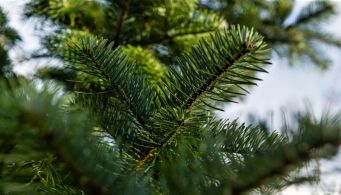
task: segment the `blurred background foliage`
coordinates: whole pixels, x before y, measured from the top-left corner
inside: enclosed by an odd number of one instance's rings
[[[131,0],[101,1],[103,0],[82,1],[67,0],[63,1],[53,0],[35,0],[28,4],[25,12],[28,17],[40,17],[44,23],[51,22],[59,27],[55,32],[46,36],[44,44],[48,50],[38,51],[36,56],[56,56],[56,46],[62,54],[67,37],[84,36],[93,36],[104,37],[115,42],[114,47],[124,47],[131,52],[143,54],[149,56],[148,60],[141,61],[141,69],[150,76],[152,82],[159,80],[165,70],[164,66],[176,65],[176,57],[184,51],[188,51],[191,46],[197,43],[200,38],[207,37],[210,33],[224,28],[232,24],[246,25],[253,28],[264,36],[266,41],[271,44],[275,51],[282,56],[290,59],[293,66],[297,60],[307,59],[320,68],[324,69],[328,67],[330,63],[325,52],[320,51],[318,45],[322,43],[338,47],[341,46],[341,39],[323,30],[322,25],[336,13],[336,9],[332,2],[326,1],[313,1],[303,8],[296,18],[289,20],[290,14],[293,10],[294,0],[267,1],[263,0],[250,1],[246,0],[202,0],[198,1],[192,0],[181,1],[175,0],[138,1]],[[141,56],[135,55],[132,59],[136,57],[140,62]],[[44,70],[44,76],[49,74]]]
[[[8,20],[7,16],[4,12],[0,6],[0,78],[4,77],[6,74],[10,74],[11,73],[11,69],[10,65],[11,63],[8,54],[9,49],[14,46],[15,43],[21,39],[15,30],[8,26]]]

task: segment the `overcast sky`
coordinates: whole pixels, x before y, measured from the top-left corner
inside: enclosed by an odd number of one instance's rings
[[[251,113],[259,117],[269,117],[272,112],[274,123],[274,128],[279,127],[281,114],[281,110],[293,111],[304,108],[305,103],[308,99],[316,115],[320,115],[326,108],[336,111],[341,110],[341,76],[341,51],[333,48],[326,48],[333,62],[333,66],[327,71],[323,72],[319,70],[311,64],[297,64],[295,68],[288,67],[286,60],[274,56],[272,62],[274,63],[268,68],[269,74],[260,75],[263,81],[257,84],[259,86],[252,89],[244,102],[237,104],[230,104],[226,106],[225,112],[221,114],[223,117],[236,118],[246,121],[248,113]],[[39,48],[39,40],[36,35],[35,26],[34,21],[23,20],[22,15],[22,6],[27,0],[0,0],[0,4],[10,16],[10,25],[16,29],[22,37],[23,41],[20,45],[9,54],[18,63],[18,57],[24,53]],[[326,185],[335,184],[336,189],[341,189],[341,154],[336,159],[322,162],[322,167],[323,179],[318,187],[290,187],[282,193],[286,194],[313,194],[325,194],[323,186]],[[35,67],[47,63],[46,62],[29,63],[23,64],[15,67],[15,71],[21,74],[33,74]],[[341,14],[330,23],[326,24],[326,29],[341,36]],[[300,8],[306,4],[309,0],[298,0],[294,13],[298,12]],[[341,1],[335,1],[338,5],[339,11],[341,8]]]

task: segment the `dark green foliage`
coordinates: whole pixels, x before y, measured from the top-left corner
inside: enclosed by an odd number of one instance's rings
[[[1,73],[1,77],[4,77],[6,72],[8,71],[5,69],[9,68],[7,67],[10,62],[9,59],[8,55],[7,50],[5,50],[2,46],[0,49],[0,61]]]
[[[175,67],[170,69],[170,73],[165,82],[171,94],[176,94],[175,99],[171,100],[170,104],[184,107],[182,108],[190,109],[198,102],[207,106],[214,106],[208,102],[204,98],[218,102],[225,102],[232,101],[232,98],[244,94],[233,88],[240,88],[245,92],[246,90],[240,86],[245,85],[255,85],[256,77],[250,76],[251,72],[266,72],[260,65],[268,63],[266,59],[269,50],[267,49],[262,37],[256,33],[245,28],[233,27],[222,34],[213,34],[210,40],[200,42],[198,47],[194,47],[189,54],[185,54],[179,60],[179,72]]]
[[[128,154],[133,150],[119,148],[114,145],[110,147],[104,142],[101,137],[93,133],[95,123],[89,120],[89,115],[79,108],[73,107],[63,108],[67,102],[63,99],[52,96],[45,90],[38,92],[33,88],[21,81],[21,86],[12,91],[2,85],[3,92],[0,97],[2,108],[0,114],[1,122],[1,154],[2,158],[1,183],[3,193],[20,193],[27,192],[47,194],[96,194],[121,193],[128,194],[132,193],[147,194],[158,191],[164,193],[223,194],[237,194],[256,189],[261,186],[273,189],[274,182],[284,183],[287,175],[308,160],[321,157],[340,144],[341,136],[340,124],[341,120],[339,116],[324,118],[320,121],[316,121],[308,115],[297,115],[298,126],[294,129],[285,130],[293,133],[287,138],[256,126],[239,125],[236,121],[231,122],[219,120],[212,116],[203,113],[193,115],[172,109],[160,110],[158,114],[151,118],[144,128],[155,132],[140,130],[139,141],[144,144],[153,142],[157,148],[152,156],[142,161],[136,161],[140,157]],[[179,126],[175,134],[171,132],[175,126]],[[145,166],[143,173],[135,172]],[[156,143],[156,140],[166,140],[161,143]],[[78,185],[82,186],[83,192],[78,189]],[[161,137],[152,137],[158,133]],[[142,150],[135,150],[135,155]],[[135,145],[135,149],[143,147]],[[318,149],[319,153],[314,152]]]
[[[40,69],[40,76],[47,76],[63,83],[66,88],[56,89],[56,83],[44,83],[42,88],[37,88],[26,79],[14,77],[0,82],[1,91],[0,98],[0,193],[5,194],[227,194],[275,192],[284,187],[303,181],[310,181],[316,177],[296,177],[295,172],[311,160],[333,156],[341,141],[341,114],[324,116],[321,120],[316,120],[309,114],[296,115],[295,124],[288,125],[281,134],[263,124],[244,125],[235,120],[220,120],[214,112],[221,109],[223,103],[235,102],[247,93],[250,86],[257,85],[257,73],[266,71],[270,50],[265,41],[270,41],[271,47],[279,44],[290,47],[296,44],[290,33],[295,32],[331,44],[340,45],[316,30],[302,27],[332,11],[328,2],[317,3],[306,8],[293,24],[285,26],[284,22],[292,9],[292,1],[177,1],[145,1],[131,0],[125,1],[33,0],[26,7],[26,16],[37,16],[56,24],[58,29],[43,40],[47,52],[36,55],[60,58],[64,64],[63,68]],[[302,54],[314,54],[306,50]],[[233,23],[247,25],[242,27]]]
[[[79,181],[78,185],[83,185],[86,192],[95,194],[100,193],[104,193],[108,190],[116,191],[117,187],[120,182],[125,182],[123,178],[118,179],[116,174],[121,175],[129,164],[129,156],[122,155],[114,147],[110,148],[101,141],[100,137],[92,136],[93,123],[88,119],[88,115],[78,108],[69,108],[66,110],[61,107],[65,104],[65,100],[53,96],[46,89],[40,92],[25,82],[20,82],[23,87],[18,87],[14,90],[10,90],[2,85],[3,92],[0,98],[2,109],[0,113],[1,121],[1,144],[6,144],[8,149],[5,151],[1,151],[2,163],[1,170],[1,177],[2,193],[21,193],[25,192],[38,193],[51,193],[54,191],[58,194],[78,192],[82,194],[84,193],[74,187],[74,179],[69,178],[71,176]],[[5,137],[12,142],[11,144],[5,143]],[[72,174],[65,170],[72,170]]]

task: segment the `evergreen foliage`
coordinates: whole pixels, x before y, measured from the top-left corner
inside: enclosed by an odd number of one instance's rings
[[[223,104],[237,101],[248,92],[249,87],[258,84],[257,72],[266,72],[272,47],[281,51],[283,55],[306,55],[322,68],[328,66],[312,46],[315,40],[340,47],[340,41],[312,27],[334,11],[332,4],[326,1],[312,3],[306,7],[293,23],[287,25],[285,21],[292,9],[293,1],[248,1],[210,0],[206,1],[154,0],[91,1],[75,0],[31,0],[26,7],[26,16],[39,17],[47,24],[56,25],[56,31],[44,37],[44,49],[31,57],[53,57],[62,59],[63,68],[47,68],[39,70],[39,77],[44,78],[48,77],[65,85],[59,89],[59,83],[46,81],[41,88],[37,88],[34,81],[13,76],[0,81],[0,193],[7,194],[217,194],[273,193],[289,185],[314,179],[314,175],[300,176],[294,173],[314,159],[328,158],[336,154],[337,148],[341,143],[341,114],[325,115],[319,120],[308,114],[296,114],[291,125],[284,126],[282,131],[277,131],[261,124],[246,125],[234,120],[221,120],[214,113],[221,110]]]

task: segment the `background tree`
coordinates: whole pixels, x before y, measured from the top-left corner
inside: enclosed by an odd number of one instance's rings
[[[4,75],[11,73],[10,62],[8,55],[8,50],[14,45],[16,41],[20,40],[20,38],[17,33],[13,29],[8,26],[8,20],[5,14],[1,8],[0,9],[0,78],[2,78],[6,76]]]
[[[321,68],[327,68],[330,62],[323,52],[320,51],[318,45],[322,43],[338,47],[341,47],[341,40],[333,35],[323,30],[324,28],[320,25],[325,23],[332,16],[336,13],[336,7],[330,1],[313,1],[306,5],[296,17],[290,22],[289,17],[292,12],[295,1],[290,0],[268,1],[259,0],[254,1],[226,0],[209,0],[207,1],[202,1],[201,6],[207,9],[212,10],[224,16],[225,20],[230,24],[242,24],[253,27],[264,36],[265,40],[272,45],[281,56],[291,58],[291,64],[295,64],[296,60],[300,58],[307,58],[314,64]]]
[[[238,194],[257,191],[270,193],[290,184],[315,179],[309,176],[299,177],[292,173],[310,160],[334,155],[340,142],[340,116],[325,116],[320,121],[307,114],[298,114],[292,128],[286,126],[281,133],[256,124],[249,126],[233,121],[224,121],[215,116],[214,111],[221,110],[221,103],[235,101],[247,92],[248,87],[257,84],[256,72],[266,72],[264,64],[268,64],[269,49],[264,40],[268,41],[281,52],[308,56],[321,67],[326,67],[326,63],[309,46],[316,40],[337,46],[341,43],[309,26],[322,17],[333,12],[333,6],[328,2],[316,2],[308,5],[294,23],[286,25],[285,21],[292,8],[291,1],[161,1],[77,1],[33,0],[27,6],[25,15],[42,17],[46,24],[55,26],[57,31],[43,38],[45,49],[36,53],[33,57],[56,57],[64,60],[64,68],[51,68],[40,70],[40,76],[48,76],[65,84],[67,93],[52,89],[50,84],[45,89],[38,91],[24,80],[19,80],[20,86],[13,84],[4,85],[0,100],[3,109],[0,113],[2,123],[0,127],[1,143],[6,143],[7,150],[0,153],[2,162],[0,188],[3,193],[22,193],[28,191],[32,193],[81,194],[156,194],[161,193],[168,194]],[[243,24],[258,30],[260,35],[250,28],[235,26],[231,24]]]

